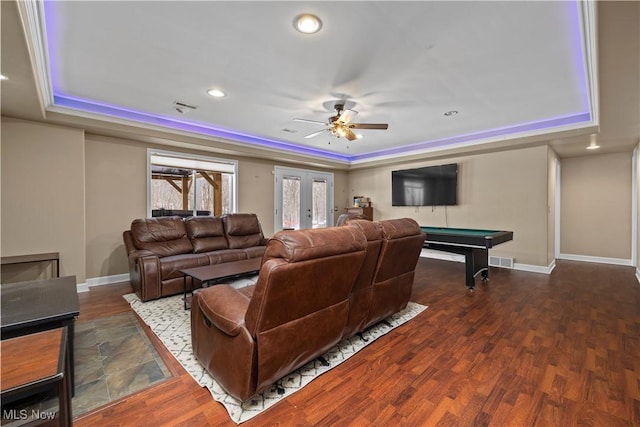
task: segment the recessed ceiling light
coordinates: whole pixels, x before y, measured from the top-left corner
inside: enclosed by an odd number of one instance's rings
[[[9,78],[4,75],[0,74],[0,80],[9,80],[7,79]]]
[[[322,25],[322,21],[316,16],[311,14],[302,14],[297,16],[294,20],[293,24],[295,29],[302,33],[307,34],[312,34],[317,32],[321,29]]]
[[[590,150],[599,149],[600,147],[597,143],[596,136],[597,138],[596,134],[592,134],[591,136],[590,134],[590,144],[586,148]]]
[[[446,112],[445,111],[444,116],[450,117],[448,116],[454,116],[458,114],[459,112],[456,110],[451,110]]]
[[[356,134],[356,138],[358,139],[362,139],[363,137],[363,135],[361,134]]]
[[[224,97],[226,96],[225,92],[222,91],[218,89],[209,89],[208,91],[207,89],[207,94],[213,97],[218,97],[216,98]]]

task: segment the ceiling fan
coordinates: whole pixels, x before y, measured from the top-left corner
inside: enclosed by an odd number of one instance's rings
[[[320,130],[307,135],[303,138],[312,138],[326,131],[330,134],[339,138],[343,137],[351,141],[358,139],[357,135],[351,129],[373,129],[384,130],[388,129],[388,124],[364,123],[352,123],[351,121],[358,113],[356,110],[344,109],[344,103],[336,103],[335,108],[337,114],[329,118],[328,122],[324,122],[298,118],[292,119],[295,121],[321,124],[326,126],[325,129]]]

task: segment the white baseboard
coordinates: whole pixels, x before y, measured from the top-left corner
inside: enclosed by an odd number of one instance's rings
[[[430,258],[448,261],[465,262],[465,257],[462,255],[455,254],[424,248],[420,255],[421,257]],[[555,260],[548,266],[542,266],[517,263],[513,263],[513,269],[516,270],[546,274],[550,274],[555,267]],[[499,268],[498,266],[491,266]]]
[[[542,266],[526,264],[518,263],[514,263],[514,270],[517,270],[538,273],[547,274],[551,274],[556,265],[555,260],[548,266]]]
[[[566,260],[579,261],[584,262],[599,263],[628,266],[633,266],[633,263],[631,259],[625,259],[613,258],[590,256],[570,254],[564,254],[560,253],[557,259]]]
[[[89,288],[96,286],[108,285],[113,284],[125,282],[130,280],[130,276],[128,272],[124,274],[122,274],[92,278],[87,279],[86,282],[87,283],[77,284],[78,292],[85,292],[89,291]]]
[[[636,278],[639,283],[640,283],[640,268],[636,268]]]

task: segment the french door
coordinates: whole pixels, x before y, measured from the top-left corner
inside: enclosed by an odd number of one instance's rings
[[[275,166],[275,231],[287,229],[321,228],[333,226],[333,174],[308,170],[279,167]]]

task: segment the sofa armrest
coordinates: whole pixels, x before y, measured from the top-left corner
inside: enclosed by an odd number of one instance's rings
[[[129,252],[128,256],[129,260],[130,263],[134,264],[137,262],[138,258],[147,257],[158,257],[152,251],[146,250],[134,250],[130,252]]]
[[[130,282],[134,291],[143,302],[159,298],[161,295],[161,281],[160,277],[161,273],[159,257],[152,252],[147,250],[134,250],[129,255]]]
[[[204,289],[196,293],[194,297],[194,304],[204,315],[207,320],[208,320],[220,330],[230,336],[237,336],[245,324],[245,315],[250,301],[247,296],[232,287],[228,285],[217,285],[213,287]]]

